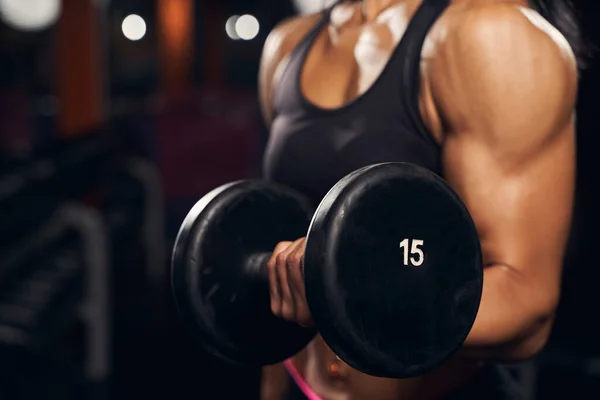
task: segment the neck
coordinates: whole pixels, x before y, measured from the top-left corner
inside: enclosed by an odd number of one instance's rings
[[[405,0],[362,0],[362,7],[364,18],[368,22],[372,21],[378,17],[381,12],[385,10],[391,6]]]

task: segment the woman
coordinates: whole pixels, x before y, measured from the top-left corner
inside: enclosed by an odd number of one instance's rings
[[[302,16],[283,23],[272,32],[265,45],[260,76],[260,90],[264,116],[272,131],[264,158],[265,177],[301,190],[317,203],[335,182],[357,168],[378,162],[403,161],[421,165],[443,176],[467,204],[478,229],[484,257],[484,290],[478,317],[461,351],[450,362],[423,376],[403,381],[370,377],[348,367],[317,337],[304,351],[284,364],[263,369],[262,399],[307,398],[340,399],[412,399],[519,398],[518,391],[494,363],[524,360],[537,354],[547,342],[559,296],[562,261],[570,225],[575,173],[574,109],[577,86],[577,67],[572,45],[567,41],[569,14],[559,14],[562,3],[540,8],[556,25],[566,27],[562,33],[521,0],[399,0],[344,1],[318,15]],[[272,311],[280,317],[307,326],[312,324],[304,293],[301,272],[304,238],[279,244],[268,264]]]

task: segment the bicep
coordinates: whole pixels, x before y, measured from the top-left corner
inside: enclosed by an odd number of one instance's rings
[[[573,124],[567,124],[561,133],[537,152],[530,154],[530,159],[511,167],[506,166],[499,158],[494,148],[485,143],[470,139],[468,135],[454,135],[445,142],[443,161],[444,176],[465,201],[479,232],[485,265],[510,269],[515,279],[527,287],[530,295],[540,294],[541,307],[554,307],[558,295],[563,257],[570,227],[574,188],[575,162]]]
[[[510,283],[506,287],[521,299],[530,298],[528,304],[547,308],[553,306],[558,296],[563,258],[570,226],[575,180],[575,140],[573,111],[576,94],[576,71],[568,53],[550,37],[513,8],[503,6],[489,11],[477,11],[462,19],[457,31],[449,41],[439,62],[434,67],[433,87],[446,128],[443,152],[443,174],[467,204],[479,231],[485,263],[509,271]]]

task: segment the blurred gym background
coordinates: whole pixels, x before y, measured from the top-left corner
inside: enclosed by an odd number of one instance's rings
[[[208,357],[187,334],[176,317],[169,291],[168,271],[171,248],[180,223],[193,203],[209,190],[225,182],[260,176],[261,157],[267,134],[259,113],[256,89],[260,53],[267,34],[282,19],[320,9],[326,2],[311,0],[0,0],[0,349],[0,399],[138,399],[142,398],[195,399],[257,398],[259,371],[226,366]],[[566,261],[563,298],[550,345],[520,373],[536,399],[567,397],[582,399],[600,398],[600,327],[596,325],[600,300],[597,248],[598,228],[597,153],[600,146],[597,106],[599,85],[598,62],[593,60],[582,76],[578,114],[579,144],[579,175],[577,205],[571,248]],[[591,44],[598,42],[599,5],[591,0],[575,0],[586,36]]]

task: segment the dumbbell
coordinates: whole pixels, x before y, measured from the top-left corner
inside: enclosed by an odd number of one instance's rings
[[[305,197],[291,189],[272,182],[249,180],[230,183],[213,190],[197,202],[182,223],[173,249],[171,274],[173,294],[180,316],[207,351],[223,360],[240,365],[267,365],[280,362],[296,354],[312,340],[317,331],[277,318],[271,313],[266,263],[277,242],[306,238],[303,272],[307,302],[318,332],[336,355],[353,368],[373,376],[403,378],[419,375],[440,365],[460,348],[473,325],[482,295],[483,275],[480,244],[475,226],[462,200],[441,177],[425,169],[408,163],[383,163],[362,168],[349,174],[332,187],[314,211]]]

